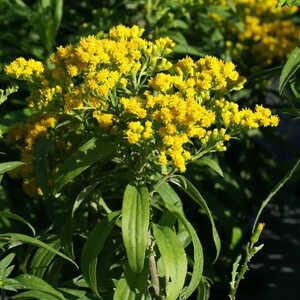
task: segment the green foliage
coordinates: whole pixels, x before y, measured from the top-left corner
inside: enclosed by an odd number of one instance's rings
[[[113,212],[104,219],[99,223],[94,228],[89,235],[87,240],[84,245],[81,256],[81,269],[84,277],[86,281],[97,296],[97,297],[101,299],[98,289],[97,284],[97,264],[98,258],[104,246],[105,242],[112,230],[119,216],[120,212]]]
[[[142,271],[144,267],[145,254],[147,245],[148,238],[149,216],[150,214],[149,193],[146,186],[136,186],[129,184],[125,189],[122,207],[122,235],[128,259],[129,266],[134,272],[138,273]]]
[[[0,241],[3,241],[9,244],[12,244],[16,242],[27,244],[31,244],[38,247],[41,247],[57,255],[58,255],[67,260],[73,264],[77,267],[78,267],[76,263],[71,259],[62,253],[45,243],[37,239],[26,235],[15,233],[3,233],[5,234],[0,234]]]
[[[16,291],[20,288],[22,287],[21,283],[18,281],[9,277],[12,272],[14,268],[14,265],[10,265],[13,260],[15,256],[16,255],[12,253],[10,254],[9,254],[0,261],[0,287],[1,291],[5,290],[10,291]],[[2,294],[3,296],[3,291]]]
[[[115,148],[116,142],[109,139],[105,140],[101,139],[97,139],[96,137],[92,137],[87,141],[80,146],[74,153],[64,161],[62,166],[56,175],[54,179],[54,187],[53,194],[59,192],[65,185],[71,181],[94,163],[98,161],[104,160],[112,156],[113,156]]]
[[[163,183],[156,188],[156,190],[160,195],[163,201],[165,208],[174,215],[177,219],[181,221],[185,228],[188,232],[191,238],[193,245],[194,250],[193,257],[193,271],[191,279],[189,284],[183,292],[182,298],[187,300],[197,288],[201,280],[202,276],[204,259],[203,251],[201,243],[194,228],[190,223],[185,217],[182,210],[182,207],[178,207],[178,198],[174,192],[171,192],[174,195],[170,197],[170,189],[169,187],[165,188],[163,186],[167,184]]]
[[[164,267],[165,274],[166,294],[166,300],[176,300],[179,296],[184,285],[185,279],[187,272],[187,260],[183,246],[177,237],[176,233],[166,226],[160,227],[154,224],[153,225],[153,233],[161,255]]]
[[[0,89],[0,105],[4,103],[8,98],[10,95],[18,91],[19,87],[17,86],[13,86],[8,88],[7,88],[4,90]]]
[[[284,66],[280,76],[279,89],[279,93],[282,94],[284,89],[291,78],[297,71],[300,65],[300,50],[297,46],[290,55],[285,65]]]

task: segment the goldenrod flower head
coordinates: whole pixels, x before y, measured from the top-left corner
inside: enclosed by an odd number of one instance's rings
[[[93,117],[97,120],[100,128],[107,128],[111,126],[112,126],[113,122],[114,115],[112,114],[105,114],[107,113],[102,114],[98,111],[94,111],[93,113]]]
[[[28,80],[32,78],[32,76],[40,76],[44,71],[44,67],[42,63],[38,61],[36,61],[32,59],[26,60],[25,58],[21,57],[20,57],[7,66],[6,65],[5,70],[6,74],[12,77],[19,79]]]
[[[227,142],[242,129],[272,126],[277,126],[280,119],[268,109],[258,105],[252,110],[248,108],[240,109],[238,105],[228,100],[225,95],[231,91],[241,89],[247,79],[240,76],[234,64],[208,55],[195,61],[189,56],[171,64],[165,56],[173,50],[174,42],[168,38],[161,38],[153,42],[142,39],[143,29],[136,26],[130,28],[120,25],[111,29],[107,37],[102,39],[91,36],[82,38],[77,46],[58,47],[56,53],[51,56],[52,67],[44,70],[37,61],[31,75],[25,75],[24,68],[16,73],[17,67],[28,63],[22,59],[16,60],[7,67],[7,74],[22,79],[28,78],[34,83],[34,87],[28,99],[30,105],[39,111],[39,116],[22,126],[17,126],[9,132],[6,138],[7,142],[21,144],[23,148],[21,158],[27,164],[18,174],[26,180],[26,190],[31,194],[34,185],[32,169],[32,157],[34,145],[39,137],[44,136],[55,140],[53,144],[55,151],[69,151],[70,147],[62,146],[57,139],[75,135],[82,137],[93,132],[98,136],[109,135],[118,141],[118,158],[126,165],[135,157],[140,156],[137,161],[145,161],[142,171],[153,172],[159,164],[165,173],[175,167],[181,172],[185,172],[187,163],[200,151],[225,151]],[[51,172],[56,173],[57,167],[54,163]]]

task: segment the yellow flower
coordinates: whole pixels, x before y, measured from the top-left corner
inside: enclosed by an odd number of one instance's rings
[[[38,61],[36,61],[32,59],[26,60],[25,58],[21,57],[20,57],[7,66],[6,65],[5,70],[6,74],[12,77],[19,79],[27,80],[31,78],[33,76],[37,76],[41,75],[44,71],[44,67],[42,63]]]
[[[93,113],[93,117],[97,120],[98,123],[100,128],[107,128],[113,125],[113,123],[114,115],[112,114],[106,114],[108,113],[102,114],[98,111],[94,111]]]
[[[164,173],[175,168],[184,173],[189,160],[200,151],[225,151],[227,142],[242,129],[272,126],[278,126],[279,118],[268,109],[258,104],[254,110],[247,108],[241,109],[237,104],[228,100],[226,94],[231,91],[241,89],[246,81],[244,77],[240,76],[234,64],[212,56],[206,56],[195,61],[189,56],[171,64],[165,56],[171,52],[175,42],[168,38],[161,38],[153,42],[142,39],[143,29],[136,26],[130,28],[120,25],[111,29],[104,39],[91,36],[81,38],[77,46],[58,47],[56,51],[51,57],[52,67],[44,69],[42,63],[20,58],[6,67],[7,74],[16,78],[29,80],[34,87],[28,98],[30,105],[39,111],[39,115],[22,126],[17,126],[6,135],[6,142],[17,143],[22,147],[21,159],[27,164],[16,170],[15,174],[24,178],[24,187],[28,193],[42,193],[32,180],[33,174],[32,165],[34,144],[40,136],[52,137],[55,141],[54,151],[68,150],[66,146],[60,147],[56,139],[72,136],[85,136],[86,132],[94,132],[96,136],[107,135],[117,136],[119,142],[117,156],[126,165],[130,165],[133,159],[145,163],[143,168],[150,172],[156,172],[158,163]],[[276,42],[261,35],[261,24],[254,18],[248,18],[247,22],[252,24],[252,28],[245,30],[245,36],[262,41],[266,44],[276,46]],[[60,116],[61,122],[69,121],[70,125],[59,126],[56,116]],[[54,162],[49,171],[55,174],[57,167]],[[287,31],[289,24],[284,22],[283,30]],[[72,120],[76,120],[76,126],[73,126]]]

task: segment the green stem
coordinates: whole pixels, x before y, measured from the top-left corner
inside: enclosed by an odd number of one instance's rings
[[[246,272],[249,268],[248,269],[248,264],[251,258],[248,253],[247,253],[244,264],[243,264],[239,273],[238,278],[235,284],[234,289],[231,290],[230,300],[235,300],[236,298],[236,293],[237,291],[241,280],[243,279]]]
[[[152,195],[154,191],[163,183],[167,181],[169,180],[167,179],[170,179],[178,169],[176,168],[171,171],[173,172],[171,172],[167,175],[163,177],[163,178],[158,181],[158,183],[154,185],[153,190],[151,193]]]

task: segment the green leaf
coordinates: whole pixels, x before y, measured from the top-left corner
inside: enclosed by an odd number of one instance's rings
[[[12,299],[28,299],[33,300],[31,299],[46,300],[54,300],[61,299],[63,298],[59,298],[51,294],[46,293],[38,290],[35,290],[31,291],[27,291],[19,294],[12,297]]]
[[[97,267],[97,257],[101,252],[104,246],[105,242],[113,228],[121,212],[117,211],[113,212],[106,217],[99,223],[94,228],[89,235],[87,240],[84,245],[81,255],[81,260],[80,264],[83,276],[86,281],[90,286],[97,296],[99,298],[101,298],[98,290],[96,273]]]
[[[129,265],[134,272],[138,273],[142,271],[144,266],[145,254],[146,249],[147,245],[149,221],[149,212],[150,208],[149,199],[149,194],[148,190],[146,186],[135,186],[131,184],[128,184],[125,190],[122,207],[122,235],[128,259]]]
[[[54,19],[54,23],[53,24],[54,30],[55,36],[59,28],[63,14],[63,0],[56,0],[55,3]]]
[[[141,273],[136,273],[131,270],[129,266],[126,266],[122,278],[118,281],[116,289],[114,295],[113,300],[133,299],[138,300],[138,299],[142,300],[142,299],[146,300],[147,293],[147,289],[149,285],[147,280],[149,271],[148,265],[146,265]]]
[[[182,214],[183,212],[182,202],[181,200],[175,191],[170,185],[169,183],[165,182],[164,182],[155,187],[155,190],[163,197],[164,201],[166,201],[170,204],[175,206]]]
[[[34,291],[38,291],[46,293],[52,295],[56,297],[56,299],[66,300],[62,293],[55,289],[41,278],[32,275],[26,274],[22,274],[15,278],[18,281],[26,288]]]
[[[204,263],[203,258],[204,257],[203,252],[202,246],[200,241],[195,230],[188,220],[181,214],[177,211],[176,213],[179,219],[184,225],[189,233],[193,244],[194,250],[194,261],[192,277],[190,282],[188,286],[184,291],[181,298],[183,299],[187,299],[190,297],[197,287],[202,278],[203,266]],[[169,209],[171,210],[172,209],[169,205]]]
[[[186,39],[183,34],[177,31],[178,32],[171,32],[167,35],[171,38],[176,42],[176,46],[173,48],[173,52],[176,53],[188,55],[200,56],[201,57],[205,56],[205,53],[202,52],[197,48],[189,45]]]
[[[231,290],[235,290],[236,286],[236,279],[239,273],[238,272],[239,264],[242,258],[242,257],[243,256],[239,255],[233,264],[231,275],[232,277],[230,284],[230,286]]]
[[[74,202],[72,210],[72,217],[74,217],[74,215],[77,210],[81,204],[95,188],[99,185],[99,181],[86,187],[79,193]]]
[[[300,65],[300,48],[296,47],[289,56],[287,61],[283,68],[280,76],[279,85],[279,91],[280,95],[283,93],[284,89],[288,82],[291,78],[296,72],[299,69]]]
[[[14,0],[13,2],[11,1],[9,2],[12,2],[10,7],[14,13],[15,14],[21,16],[27,17],[29,19],[31,16],[32,15],[31,8],[21,0]]]
[[[19,88],[18,86],[12,86],[5,89],[6,90],[0,89],[0,105],[4,103],[8,98],[10,94],[17,92]]]
[[[210,296],[210,284],[208,280],[204,277],[203,277],[199,285],[198,289],[198,293],[197,298],[196,300],[209,300]]]
[[[292,168],[279,182],[272,190],[265,200],[262,203],[256,216],[256,218],[252,228],[252,233],[254,233],[256,229],[257,223],[261,214],[263,210],[266,206],[276,194],[285,184],[293,175],[300,163],[300,159],[298,159],[294,166]]]
[[[186,193],[197,203],[203,208],[209,219],[210,220],[213,237],[214,242],[216,249],[216,254],[215,261],[216,261],[220,253],[221,247],[221,241],[217,230],[214,222],[213,217],[209,209],[205,200],[197,189],[190,181],[185,178],[186,186],[186,188],[183,188]],[[180,175],[176,177],[182,177],[184,176]]]
[[[73,237],[73,219],[71,215],[69,215],[66,219],[66,221],[59,232],[59,236],[61,240],[62,244],[63,247],[67,255],[73,259],[74,259],[75,255],[74,257]]]
[[[219,175],[222,177],[224,177],[224,176],[223,172],[218,163],[214,160],[208,157],[204,157],[199,160],[193,161],[193,163],[197,164],[199,166],[207,166],[209,167]]]
[[[201,243],[194,228],[185,217],[179,207],[175,206],[173,201],[169,198],[168,193],[163,192],[166,191],[160,187],[166,183],[162,183],[156,190],[160,195],[163,201],[165,207],[177,217],[185,227],[189,233],[192,240],[194,251],[194,260],[192,277],[190,282],[188,286],[181,295],[182,299],[188,299],[197,288],[200,282],[202,277],[203,265],[203,251]]]
[[[176,233],[166,226],[160,226],[152,224],[154,237],[159,249],[163,262],[165,270],[166,292],[166,300],[177,300],[183,288],[187,272],[187,260],[185,252],[183,246],[180,241],[177,237]]]
[[[1,289],[2,289],[10,291],[17,292],[17,290],[22,289],[23,289],[23,287],[17,280],[10,278],[5,278],[3,281],[3,285],[2,283]]]
[[[280,112],[284,114],[286,114],[290,116],[295,117],[297,119],[299,119],[300,117],[300,109],[294,108],[282,108],[284,109],[279,109]]]
[[[189,232],[186,230],[184,230],[177,234],[178,239],[179,239],[185,249],[190,243],[191,241],[191,238]]]
[[[173,48],[173,52],[177,54],[193,55],[194,56],[204,57],[206,55],[205,53],[201,51],[197,48],[196,47],[185,44],[178,44]]]
[[[40,138],[34,145],[33,167],[33,169],[38,186],[42,189],[43,194],[48,194],[48,170],[47,172],[48,166],[48,154],[50,149],[51,143],[50,141],[44,138]]]
[[[173,22],[174,29],[175,28],[179,28],[184,30],[188,30],[189,29],[189,25],[187,23],[180,19],[175,19]]]
[[[18,215],[8,211],[0,211],[0,217],[3,217],[11,219],[22,222],[23,223],[29,227],[35,237],[36,232],[33,226],[27,221],[23,218]]]
[[[31,261],[31,266],[30,264],[32,276],[33,275],[34,275],[38,277],[43,278],[44,275],[51,262],[54,258],[56,254],[47,250],[43,248],[39,248],[35,253]],[[61,243],[59,239],[56,239],[56,240],[48,244],[54,249],[59,250],[61,246]]]
[[[134,291],[131,290],[125,278],[121,278],[118,282],[117,285],[113,298],[113,300],[134,300],[136,299],[136,295]]]
[[[80,298],[86,295],[87,293],[86,291],[78,289],[62,288],[57,288],[61,291],[66,294],[78,297]]]
[[[113,156],[116,149],[116,141],[114,141],[110,138],[99,138],[93,137],[86,142],[82,145],[69,157],[64,161],[62,166],[54,178],[54,194],[59,191],[68,183],[88,168],[94,163],[100,161],[104,161],[108,159]]]
[[[24,162],[18,161],[9,161],[11,162],[0,163],[0,174],[4,174],[4,173],[12,170],[22,165],[24,165]]]
[[[6,270],[13,260],[15,256],[15,254],[13,253],[11,253],[9,254],[0,261],[0,280],[3,280],[6,276],[7,278],[6,274]]]
[[[233,250],[241,240],[243,235],[241,228],[239,227],[234,226],[232,229],[232,234],[231,238],[230,247],[229,245],[230,250]]]
[[[100,183],[98,182],[95,183],[86,187],[79,193],[74,202],[71,214],[68,217],[65,223],[61,229],[59,234],[63,244],[63,246],[66,252],[70,257],[74,258],[73,237],[73,221],[75,214],[75,213],[82,203],[97,186]]]
[[[12,272],[15,266],[13,265],[10,266],[6,268],[4,277],[6,277],[7,278]]]
[[[45,243],[37,239],[26,235],[15,233],[6,233],[4,234],[0,234],[0,239],[12,241],[18,241],[24,243],[30,244],[35,246],[44,248],[49,251],[54,253],[67,260],[77,267],[78,268],[77,264],[74,261],[64,254],[63,253],[56,250]]]

